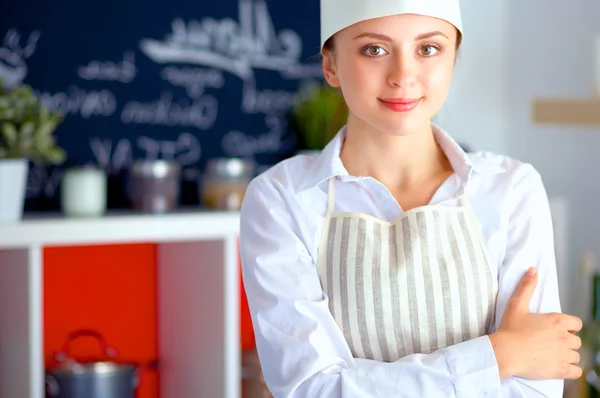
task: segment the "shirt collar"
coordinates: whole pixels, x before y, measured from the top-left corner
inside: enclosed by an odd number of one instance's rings
[[[489,175],[503,172],[505,169],[499,164],[491,162],[485,155],[485,151],[473,154],[467,154],[461,147],[447,132],[437,125],[432,123],[433,132],[436,140],[448,158],[453,169],[465,184],[468,182],[473,171],[483,175]],[[300,182],[297,189],[298,193],[314,187],[333,177],[340,176],[349,176],[348,172],[344,166],[340,158],[340,154],[346,133],[346,126],[344,126],[317,156],[316,160],[310,165]]]

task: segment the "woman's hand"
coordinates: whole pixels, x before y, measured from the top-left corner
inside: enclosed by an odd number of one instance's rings
[[[261,370],[260,377],[261,382],[263,385],[263,398],[273,398],[273,396],[270,392],[266,385],[262,371]]]
[[[580,367],[576,366],[579,362],[580,356],[577,351],[581,346],[581,339],[574,334],[582,328],[582,321],[577,317],[561,313],[538,314],[529,312],[529,303],[537,283],[537,273],[535,268],[530,268],[529,272],[523,278],[519,287],[509,302],[497,332],[489,336],[497,359],[501,380],[513,376],[530,379],[577,379],[583,374]]]

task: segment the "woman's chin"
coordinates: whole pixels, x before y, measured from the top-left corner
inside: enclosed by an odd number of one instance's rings
[[[383,124],[381,120],[376,124],[376,129],[388,135],[396,136],[400,137],[413,135],[421,132],[430,126],[430,119],[425,118],[407,117],[402,120],[395,119]]]

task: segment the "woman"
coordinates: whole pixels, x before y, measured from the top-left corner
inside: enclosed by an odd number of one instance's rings
[[[323,72],[328,83],[341,89],[350,112],[348,123],[318,156],[298,156],[281,162],[255,179],[248,188],[241,214],[241,252],[244,281],[256,336],[257,347],[267,385],[274,397],[562,397],[564,379],[579,378],[579,338],[573,334],[582,328],[580,319],[560,313],[551,219],[547,196],[539,174],[532,166],[507,157],[488,153],[466,154],[446,132],[430,121],[446,100],[458,49],[463,35],[458,0],[321,0]]]

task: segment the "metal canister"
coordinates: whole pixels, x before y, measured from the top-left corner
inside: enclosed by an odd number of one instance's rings
[[[178,162],[162,160],[140,160],[134,162],[131,168],[129,178],[129,196],[133,208],[141,212],[158,213],[162,213],[176,209],[179,203],[180,191],[180,180],[181,168]]]

